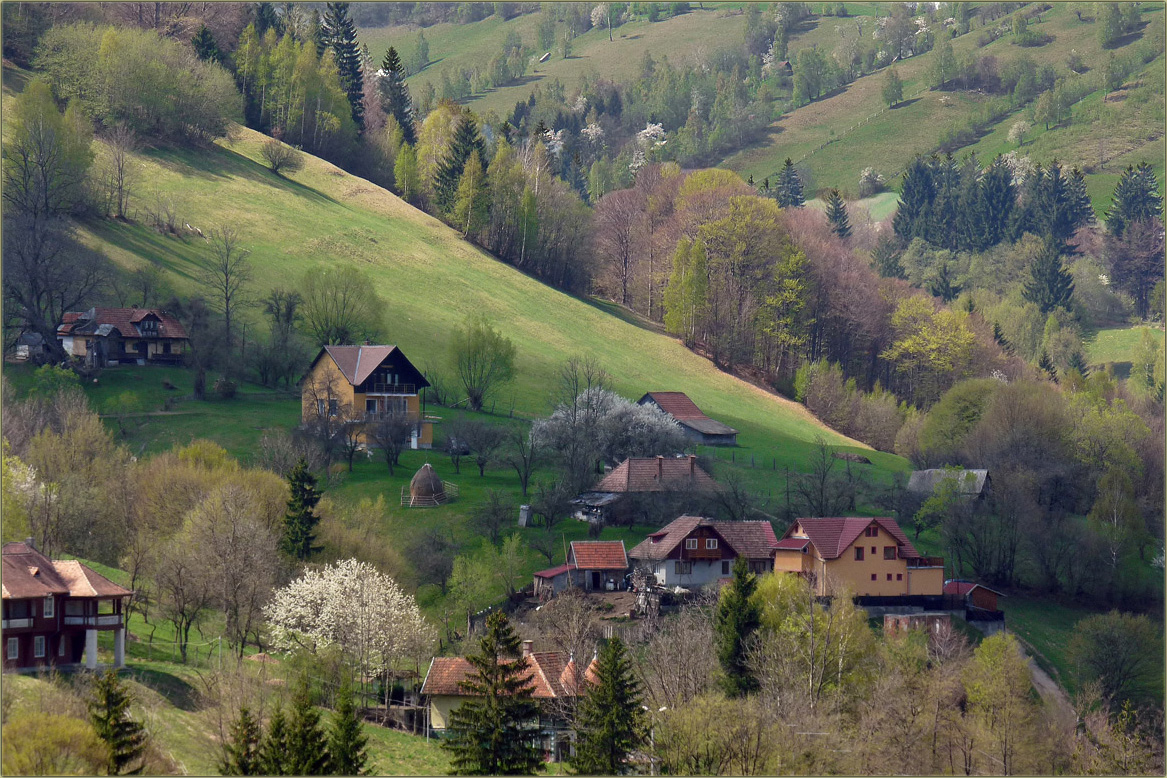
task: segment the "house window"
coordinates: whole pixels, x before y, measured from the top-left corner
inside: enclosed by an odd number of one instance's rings
[[[865,537],[878,537],[878,528],[876,525],[872,525],[865,529]]]
[[[7,643],[7,648],[6,653],[7,659],[13,660],[18,658],[19,654],[19,639],[15,637],[9,637]]]
[[[694,538],[687,538],[685,542],[685,546],[686,550],[696,550],[698,547],[698,539]]]
[[[339,412],[339,403],[337,399],[328,399],[328,415],[331,417],[336,417]]]
[[[864,561],[864,548],[860,546],[855,546],[855,561]]]
[[[873,581],[873,582],[877,580],[877,574],[873,573],[871,575],[871,581]]]
[[[884,550],[883,558],[886,560],[894,560],[896,557],[896,546],[885,546],[883,552]]]
[[[902,581],[902,579],[903,575],[901,573],[897,573],[896,576],[896,580],[898,581]]]
[[[66,644],[67,638],[63,635],[59,637],[58,648],[58,657],[64,657],[66,652]]]
[[[43,610],[43,615],[46,619],[55,617],[55,609],[53,597],[50,595],[45,598]]]
[[[371,414],[375,414],[377,411],[377,401],[374,399],[366,399],[366,413]]]
[[[706,550],[713,550],[718,548],[718,540],[714,538],[707,538],[706,541]]]
[[[691,575],[692,571],[692,563],[688,562],[676,561],[674,571],[676,575]]]
[[[892,579],[892,574],[888,573],[886,576],[886,580],[889,581],[893,580]]]
[[[317,416],[323,417],[326,413],[327,407],[326,400],[322,399],[317,399]]]
[[[39,635],[34,637],[34,657],[39,658],[44,658],[46,651],[45,636]]]
[[[721,566],[721,575],[726,576],[730,574],[730,562],[726,561],[722,561]]]
[[[871,554],[874,558],[876,555],[877,551],[877,547],[872,546],[874,547],[871,547]]]

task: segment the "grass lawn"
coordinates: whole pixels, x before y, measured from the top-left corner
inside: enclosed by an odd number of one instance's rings
[[[1072,695],[1078,690],[1078,678],[1068,658],[1068,647],[1074,626],[1079,620],[1099,612],[1093,609],[1068,605],[1045,599],[1028,599],[1020,597],[1008,597],[1000,600],[999,608],[1005,612],[1007,628],[1028,644],[1033,650],[1036,662],[1061,686]]]
[[[1101,365],[1109,363],[1132,363],[1135,358],[1145,333],[1150,333],[1161,350],[1164,346],[1164,330],[1156,327],[1127,327],[1100,330],[1086,341],[1086,355],[1089,365]]]

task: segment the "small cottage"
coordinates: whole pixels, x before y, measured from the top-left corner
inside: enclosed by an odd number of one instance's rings
[[[574,517],[596,523],[606,523],[624,520],[635,513],[634,497],[641,495],[649,496],[662,493],[711,493],[721,488],[716,481],[697,464],[697,457],[691,455],[686,457],[663,457],[629,458],[612,470],[591,489],[570,501],[576,510]]]
[[[570,544],[567,563],[534,573],[534,588],[536,596],[545,597],[554,595],[570,587],[577,587],[587,591],[611,591],[625,588],[624,579],[629,567],[628,558],[622,541],[574,541]]]
[[[652,405],[676,420],[688,439],[699,444],[715,446],[736,446],[736,430],[705,415],[691,399],[684,392],[648,392],[636,402],[640,405]]]
[[[182,324],[169,312],[157,309],[139,308],[94,308],[84,312],[66,312],[57,331],[57,338],[68,355],[82,359],[86,364],[97,367],[121,364],[181,364],[189,345],[189,338]]]

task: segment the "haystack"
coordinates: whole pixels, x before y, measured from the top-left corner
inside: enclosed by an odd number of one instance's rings
[[[432,507],[444,504],[458,496],[458,490],[455,485],[441,480],[430,464],[426,462],[411,479],[408,496],[402,488],[401,505],[411,507]]]

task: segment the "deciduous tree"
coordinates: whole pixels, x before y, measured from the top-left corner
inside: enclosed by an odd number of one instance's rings
[[[515,347],[512,341],[501,334],[482,314],[468,316],[461,327],[455,331],[450,344],[450,359],[467,394],[469,410],[480,411],[488,397],[498,389],[500,384],[508,383],[514,376]]]

